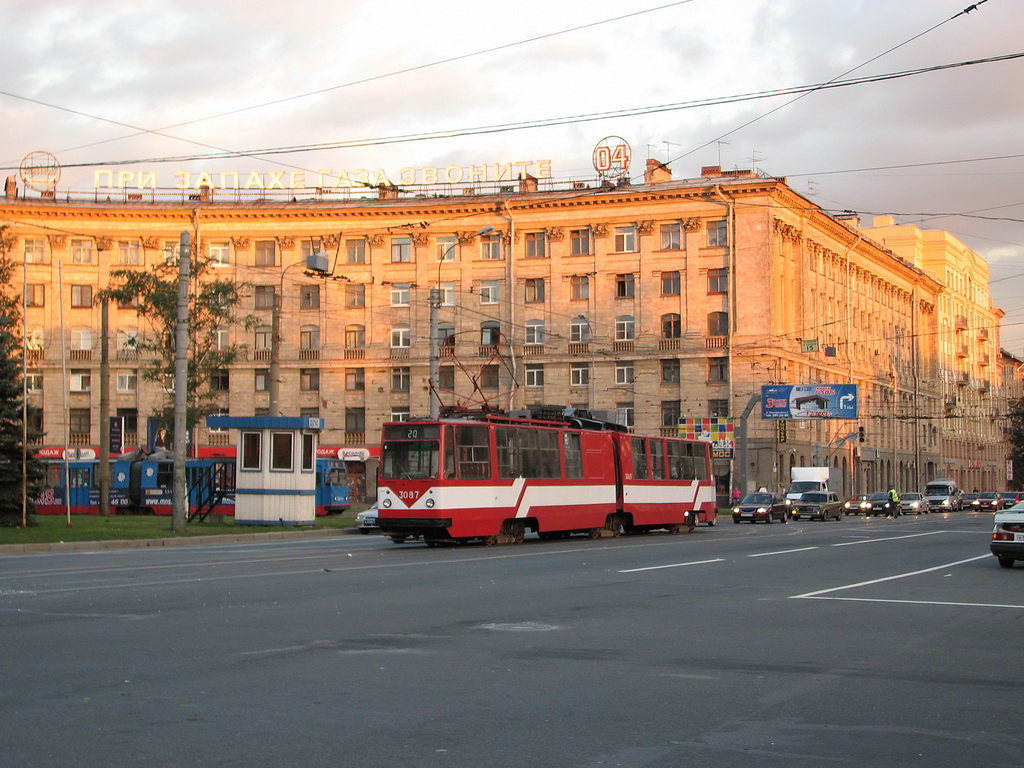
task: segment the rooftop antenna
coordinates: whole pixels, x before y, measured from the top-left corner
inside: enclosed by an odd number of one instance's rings
[[[722,163],[721,154],[721,150],[723,145],[729,145],[729,142],[717,141],[718,159],[718,166],[721,167]]]

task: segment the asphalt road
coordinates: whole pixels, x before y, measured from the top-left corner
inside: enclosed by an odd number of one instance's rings
[[[430,548],[368,536],[158,549],[7,555],[0,558],[0,766],[215,766],[476,767],[625,766],[629,768],[871,766],[1019,766],[1024,764],[1024,718],[1020,701],[1024,566],[1003,570],[987,552],[991,515],[958,513],[899,518],[701,527],[691,534],[525,543],[519,546]]]

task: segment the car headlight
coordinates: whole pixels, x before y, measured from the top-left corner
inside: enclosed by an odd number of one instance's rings
[[[758,513],[764,513],[768,511],[768,509],[764,507],[759,507],[757,510]]]

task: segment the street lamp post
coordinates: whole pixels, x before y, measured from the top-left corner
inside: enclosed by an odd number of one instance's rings
[[[439,419],[441,402],[438,390],[439,382],[439,355],[440,351],[438,314],[441,303],[440,276],[441,266],[455,247],[469,238],[460,239],[448,246],[438,259],[437,278],[428,295],[429,309],[429,372],[428,376],[429,418],[433,420]],[[489,225],[482,228],[475,233],[474,237],[490,233],[495,229]]]

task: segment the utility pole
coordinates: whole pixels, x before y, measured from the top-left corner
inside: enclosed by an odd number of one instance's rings
[[[191,239],[189,231],[182,231],[180,236],[176,334],[175,340],[174,407],[173,455],[174,459],[172,496],[172,531],[183,534],[188,512],[188,498],[186,482],[187,391],[189,322],[188,324]]]
[[[100,369],[100,398],[99,407],[100,429],[100,445],[98,473],[99,497],[99,512],[101,516],[109,514],[110,506],[110,411],[109,364],[108,311],[109,307],[107,298],[103,298],[101,302]]]
[[[428,300],[429,304],[429,374],[428,378],[429,416],[430,420],[438,420],[440,412],[440,398],[438,390],[439,362],[438,315],[440,300],[440,293],[439,286],[430,288]]]

